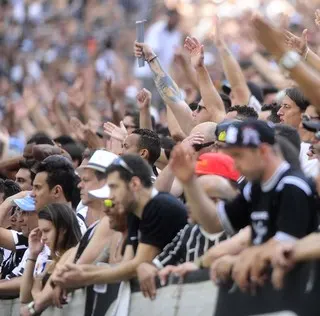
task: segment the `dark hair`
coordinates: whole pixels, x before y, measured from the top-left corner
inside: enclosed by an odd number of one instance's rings
[[[65,197],[68,202],[70,202],[74,193],[75,187],[77,184],[77,178],[73,167],[70,161],[66,158],[60,155],[52,155],[43,160],[37,167],[37,173],[43,172],[47,172],[47,183],[50,189],[57,185],[61,186]]]
[[[176,144],[176,143],[171,137],[165,136],[167,137],[161,137],[160,140],[160,145],[162,149],[164,149],[165,154],[167,159],[169,160],[171,153],[171,152]]]
[[[241,119],[241,120],[250,118],[257,119],[258,119],[258,113],[252,108],[247,106],[242,106],[238,105],[230,107],[228,112],[232,112],[236,110],[237,114],[236,118]]]
[[[21,189],[19,185],[12,180],[6,180],[0,179],[0,193],[4,193],[4,195],[3,199],[5,200],[5,199],[18,193],[21,192]]]
[[[114,172],[118,172],[121,179],[129,184],[133,176],[135,176],[139,178],[141,182],[144,187],[149,188],[152,186],[152,182],[151,178],[152,174],[152,170],[149,164],[141,157],[138,155],[127,154],[129,155],[124,155],[120,158],[128,165],[133,172],[133,174],[120,165],[116,164],[112,164],[107,168],[106,173],[107,176]]]
[[[149,153],[148,160],[149,164],[152,165],[157,161],[161,154],[160,139],[156,132],[152,131],[148,129],[137,129],[132,132],[132,134],[134,134],[139,135],[138,150],[146,149]]]
[[[54,139],[55,142],[61,144],[62,146],[67,144],[74,143],[72,144],[76,143],[74,139],[71,136],[67,135],[61,135]]]
[[[278,135],[279,135],[285,138],[290,142],[291,142],[296,149],[300,152],[300,146],[301,142],[300,137],[298,132],[294,127],[284,124],[280,123],[282,124],[275,124],[275,134]]]
[[[276,135],[276,142],[277,142],[279,146],[284,159],[290,164],[292,168],[296,170],[300,170],[301,168],[298,149],[285,137],[280,135]]]
[[[27,141],[27,144],[33,144],[33,143],[38,145],[39,144],[45,144],[54,145],[54,143],[52,139],[46,134],[42,132],[39,132],[35,134]]]
[[[131,116],[133,119],[133,123],[135,127],[136,125],[137,129],[140,125],[140,116],[139,112],[135,111],[131,111],[127,110],[125,113],[125,116]]]
[[[32,159],[24,159],[19,162],[19,168],[24,169],[28,169],[30,173],[31,180],[31,184],[32,184],[36,174],[34,173],[33,169],[32,169],[35,164],[36,161]]]
[[[286,95],[293,101],[295,102],[298,107],[299,107],[301,112],[304,112],[306,109],[310,104],[310,103],[305,97],[303,93],[297,88],[289,88],[285,90]]]
[[[82,161],[83,154],[85,150],[84,146],[78,143],[69,143],[62,145],[62,148],[69,153],[73,161],[78,161],[80,165]]]
[[[82,156],[82,160],[86,159],[90,159],[93,155],[96,150],[97,149],[94,149],[86,148],[83,153]]]
[[[277,114],[281,106],[278,103],[274,102],[270,104],[264,104],[261,109],[262,113],[264,111],[271,111],[271,113],[267,119],[269,121],[275,123],[280,123],[280,118]]]
[[[39,219],[51,221],[56,230],[56,238],[54,244],[52,247],[53,252],[63,252],[77,245],[81,238],[81,233],[77,218],[75,213],[68,205],[62,204],[54,203],[46,206],[41,210],[38,215]],[[65,232],[63,241],[62,241],[61,245],[58,245],[58,240],[63,231]]]
[[[230,98],[227,94],[223,93],[219,93],[220,96],[224,104],[225,110],[227,112],[229,112],[230,107],[231,109],[232,103]]]

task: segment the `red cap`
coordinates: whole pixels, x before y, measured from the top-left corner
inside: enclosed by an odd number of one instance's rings
[[[240,178],[240,173],[235,169],[234,160],[229,156],[225,154],[221,153],[205,153],[200,156],[197,162],[195,171],[197,175],[217,175],[232,180],[236,181]]]

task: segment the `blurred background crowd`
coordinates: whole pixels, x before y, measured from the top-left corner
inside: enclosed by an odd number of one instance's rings
[[[196,36],[206,47],[205,62],[215,85],[220,88],[224,79],[220,60],[216,56],[216,49],[213,44],[214,26],[214,17],[217,13],[221,19],[223,35],[234,56],[238,59],[247,79],[258,84],[262,88],[261,103],[271,103],[277,91],[288,86],[286,82],[268,82],[267,68],[258,70],[252,62],[251,55],[260,50],[250,38],[247,23],[241,22],[249,19],[248,10],[256,9],[283,27],[289,27],[294,33],[299,34],[307,27],[309,45],[316,53],[319,34],[314,23],[314,14],[319,1],[251,0],[244,1],[228,0],[85,0],[58,0],[54,1],[38,0],[2,0],[0,14],[0,84],[1,158],[9,158],[22,154],[26,140],[37,131],[45,132],[53,139],[65,133],[80,141],[84,140],[83,133],[103,134],[102,123],[110,121],[118,125],[126,111],[137,111],[136,96],[141,88],[146,87],[153,92],[152,114],[159,133],[165,135],[167,126],[165,108],[157,94],[153,84],[149,67],[139,68],[132,53],[132,43],[136,37],[135,21],[146,19],[146,40],[156,51],[165,69],[171,71],[175,80],[184,93],[188,104],[199,100],[199,95],[190,77],[185,75],[185,70],[188,60],[182,48],[184,38],[188,35]],[[267,54],[263,53],[265,60],[276,72],[277,66]]]

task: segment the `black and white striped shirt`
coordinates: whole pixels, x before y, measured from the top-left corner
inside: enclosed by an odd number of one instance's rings
[[[153,264],[159,269],[161,269],[167,265],[175,265],[180,264],[186,262],[194,261],[198,258],[202,256],[208,249],[222,241],[226,239],[226,236],[224,232],[222,232],[215,234],[210,234],[204,231],[202,227],[196,224],[187,224],[176,236],[171,243],[167,245],[159,255],[153,260]]]

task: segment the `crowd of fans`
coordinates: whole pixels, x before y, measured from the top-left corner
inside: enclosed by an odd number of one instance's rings
[[[318,222],[320,180],[319,165],[320,141],[320,58],[318,52],[320,17],[316,1],[297,1],[295,8],[285,1],[288,15],[280,14],[276,23],[267,18],[269,1],[257,1],[257,13],[242,11],[239,15],[219,18],[194,13],[196,9],[217,13],[228,1],[207,4],[203,1],[174,2],[142,1],[1,1],[0,20],[0,112],[1,120],[0,143],[0,260],[1,266],[0,299],[20,298],[22,315],[36,315],[52,305],[60,308],[68,302],[68,293],[80,287],[126,281],[137,276],[144,296],[155,300],[157,276],[163,287],[172,272],[182,277],[192,271],[209,267],[211,279],[217,284],[233,282],[243,291],[252,291],[270,278],[275,288],[282,288],[287,274],[299,262],[320,258]],[[145,43],[135,41],[135,20],[147,18]],[[145,66],[139,69],[136,58],[145,59]]]

